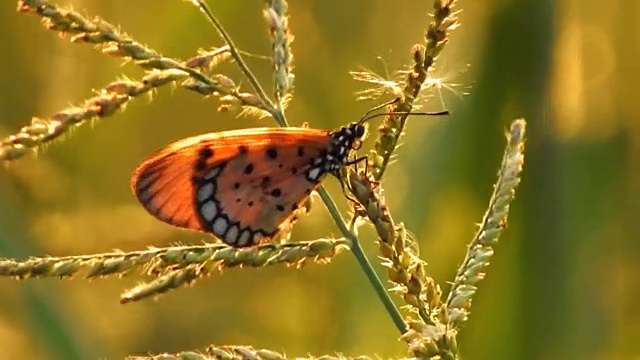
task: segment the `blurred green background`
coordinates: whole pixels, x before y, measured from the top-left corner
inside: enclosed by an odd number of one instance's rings
[[[640,359],[639,255],[640,221],[640,103],[634,97],[640,78],[639,2],[583,0],[459,1],[461,27],[453,32],[432,76],[442,78],[443,86],[421,102],[424,110],[450,109],[452,115],[444,119],[412,118],[395,162],[382,184],[395,221],[403,221],[418,241],[429,272],[446,290],[485,209],[503,149],[505,129],[513,118],[524,116],[529,123],[525,170],[506,231],[474,303],[470,320],[459,336],[465,359]],[[363,354],[384,358],[406,356],[404,344],[351,255],[344,253],[328,265],[311,265],[299,270],[284,268],[230,270],[154,300],[120,306],[118,294],[141,280],[140,276],[101,280],[0,280],[0,359],[118,359],[126,355],[200,349],[209,344],[245,344],[301,356],[340,353],[351,356]],[[151,97],[137,99],[118,115],[84,125],[38,153],[0,168],[0,257],[62,256],[201,242],[206,236],[179,230],[155,220],[140,207],[129,189],[130,173],[148,154],[171,141],[204,132],[275,124],[269,119],[258,120],[217,113],[218,100],[167,86]],[[295,97],[287,113],[293,126],[308,122],[315,128],[334,128],[356,119],[375,102],[357,102],[355,93],[368,87],[351,79],[347,71],[367,68],[387,78],[410,62],[409,48],[422,39],[432,1],[350,0],[291,1],[290,8],[296,79]],[[123,75],[136,79],[144,74],[137,66],[103,55],[86,45],[76,45],[41,27],[38,17],[15,12],[15,1],[0,5],[0,137],[9,136],[36,116],[45,117],[91,96],[95,90]],[[188,2],[174,0],[78,1],[62,3],[120,25],[129,35],[170,57],[187,59],[199,48],[222,45],[211,26]],[[241,49],[268,56],[270,47],[260,1],[209,1]],[[340,235],[319,200],[309,217],[298,222],[292,238],[301,240]],[[270,87],[270,62],[252,57],[249,62],[266,87]],[[363,226],[362,241],[373,262],[378,259],[372,230]],[[346,213],[347,206],[334,179],[327,185]],[[229,63],[220,69],[240,83],[238,71]]]

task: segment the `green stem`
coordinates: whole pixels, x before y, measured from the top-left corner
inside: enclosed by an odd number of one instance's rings
[[[347,225],[341,216],[334,202],[328,192],[323,187],[319,187],[318,192],[327,207],[331,216],[338,227],[343,234],[348,240],[350,244],[350,248],[373,288],[401,334],[407,332],[407,326],[400,312],[393,302],[386,289],[364,252],[356,235],[348,229]]]
[[[280,102],[278,102],[277,109],[276,113],[273,115],[277,122],[280,126],[285,127],[289,126],[284,111],[281,107]]]
[[[275,106],[266,93],[243,59],[233,41],[222,25],[213,14],[207,4],[202,0],[197,0],[196,3],[199,8],[213,25],[229,47],[231,55],[238,65],[241,71],[249,81],[249,82],[266,107],[270,108],[269,111],[274,117],[280,126],[287,126],[283,117],[281,116],[282,112],[278,112]]]
[[[329,211],[334,221],[340,230],[349,241],[351,250],[375,291],[400,332],[405,334],[407,327],[400,312],[393,302],[382,282],[371,265],[362,248],[356,235],[349,230],[344,220],[341,216],[334,202],[326,190],[322,186],[317,190]],[[280,101],[277,106],[270,100],[256,78],[243,60],[231,38],[203,0],[197,0],[195,3],[205,15],[228,45],[232,56],[257,93],[268,110],[276,120],[279,125],[284,127],[288,126]]]

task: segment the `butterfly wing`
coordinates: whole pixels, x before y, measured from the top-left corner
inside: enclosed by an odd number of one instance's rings
[[[303,128],[261,128],[257,129],[228,131],[188,138],[174,143],[162,149],[141,164],[133,174],[132,187],[139,200],[149,212],[164,222],[180,227],[212,233],[232,246],[249,246],[274,236],[285,222],[290,221],[295,210],[319,184],[326,171],[319,165],[326,155],[331,140],[328,131]]]

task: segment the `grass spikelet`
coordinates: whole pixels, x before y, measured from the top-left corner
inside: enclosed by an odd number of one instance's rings
[[[231,57],[230,53],[229,46],[226,45],[219,48],[210,51],[198,50],[198,55],[195,56],[185,61],[184,65],[190,68],[194,68],[210,70],[215,67],[222,62],[226,61]]]
[[[118,31],[116,27],[99,17],[89,20],[70,8],[65,9],[41,0],[20,0],[17,7],[18,11],[37,15],[43,17],[43,24],[46,29],[58,32],[62,35],[72,35],[70,41],[76,43],[87,43],[97,45],[103,53],[119,57],[136,60],[150,60],[160,58],[159,53],[133,40],[124,34]]]
[[[369,157],[368,173],[354,171],[350,169],[347,174],[348,181],[351,190],[360,204],[355,210],[351,223],[356,223],[359,216],[366,216],[372,223],[379,237],[378,243],[383,265],[387,268],[389,279],[395,286],[391,289],[400,293],[410,309],[414,309],[428,326],[437,324],[441,315],[441,290],[434,280],[427,276],[424,269],[426,265],[417,255],[417,244],[406,236],[406,232],[402,224],[395,224],[382,196],[382,191],[379,182],[391,159],[405,125],[406,120],[424,83],[428,78],[427,74],[446,41],[447,32],[457,26],[457,18],[450,12],[456,0],[435,0],[434,5],[433,18],[426,35],[426,45],[416,44],[412,49],[414,64],[412,70],[407,73],[403,89],[397,82],[387,81],[369,71],[351,73],[354,79],[374,84],[376,88],[361,93],[360,96],[377,96],[388,91],[397,94],[395,100],[386,105],[388,113],[379,129],[379,135]]]
[[[219,95],[221,102],[220,111],[227,111],[235,107],[247,113],[264,115],[271,112],[257,95],[239,92],[237,87],[231,79],[223,75],[208,77],[196,69],[200,68],[209,70],[222,61],[231,57],[231,51],[229,45],[205,52],[201,51],[195,56],[185,62],[161,56],[158,52],[139,43],[118,31],[115,26],[98,17],[89,20],[71,9],[60,8],[45,1],[31,0],[22,0],[17,3],[19,11],[41,16],[47,29],[58,32],[62,35],[72,34],[71,42],[96,44],[103,53],[134,60],[140,67],[151,71],[138,82],[128,80],[116,81],[108,85],[95,96],[87,100],[81,105],[62,110],[48,118],[34,118],[31,124],[20,129],[18,133],[0,140],[0,161],[14,160],[26,155],[29,151],[45,144],[68,132],[72,127],[83,124],[87,120],[106,117],[114,113],[134,97],[170,83],[181,81],[180,86],[203,95]]]
[[[426,324],[421,321],[415,321],[409,318],[408,322],[409,330],[401,336],[401,339],[407,343],[409,352],[416,358],[421,359],[444,359],[451,360],[458,359],[458,351],[456,337],[456,332],[449,329],[441,323],[430,324]]]
[[[213,13],[207,4],[204,0],[193,0],[192,3],[201,11],[214,27],[229,49],[231,58],[236,62],[241,72],[247,79],[255,92],[252,97],[256,102],[256,108],[260,109],[259,113],[263,112],[268,113],[275,119],[280,126],[288,126],[283,112],[279,105],[277,106],[272,102],[266,94],[260,83],[245,62],[237,47],[230,36],[224,28],[222,24]]]
[[[285,0],[267,0],[263,15],[268,25],[270,34],[272,39],[272,60],[274,69],[273,73],[274,87],[274,93],[280,109],[286,107],[285,97],[289,93],[293,79],[292,67],[293,55],[290,47],[293,40],[288,24],[288,18],[287,11],[288,5]]]
[[[381,179],[389,164],[403,132],[409,113],[413,108],[415,102],[428,76],[428,72],[433,65],[437,57],[447,42],[448,32],[454,29],[458,23],[458,19],[452,11],[456,0],[435,0],[432,15],[433,19],[425,35],[426,45],[416,44],[411,50],[413,58],[413,67],[408,73],[404,82],[404,89],[397,97],[397,101],[387,107],[387,111],[391,113],[405,113],[401,115],[387,115],[379,128],[379,134],[370,157],[371,170],[376,181]]]
[[[447,298],[446,304],[448,316],[448,323],[451,328],[457,328],[468,319],[472,298],[477,289],[476,284],[485,277],[484,271],[494,253],[493,247],[497,242],[500,235],[507,225],[509,206],[514,197],[516,188],[520,181],[520,175],[524,161],[524,140],[526,125],[525,119],[518,119],[513,122],[507,135],[507,143],[497,180],[494,186],[494,191],[490,199],[488,208],[477,231],[468,247],[466,256],[458,270],[453,284]]]
[[[416,253],[417,245],[407,236],[403,225],[395,223],[376,183],[366,174],[349,171],[349,182],[352,192],[362,207],[361,213],[365,214],[374,227],[379,239],[378,244],[383,266],[387,268],[389,279],[394,285],[393,289],[399,293],[411,309],[415,310],[426,323],[432,324],[437,320],[432,317],[432,310],[439,308],[440,289],[431,278],[427,277],[424,270],[425,264]]]
[[[52,141],[69,132],[72,128],[83,124],[88,120],[108,117],[124,107],[131,100],[160,87],[182,80],[182,86],[209,95],[215,93],[234,93],[242,106],[252,106],[246,99],[248,95],[240,95],[235,89],[216,80],[211,80],[209,85],[195,89],[190,87],[194,83],[189,81],[189,74],[182,70],[172,68],[164,70],[152,70],[139,81],[124,79],[115,81],[107,85],[92,98],[85,100],[83,104],[64,109],[47,118],[33,118],[31,124],[23,127],[16,134],[0,139],[0,161],[15,160],[29,153],[29,151]]]
[[[133,356],[127,357],[127,360],[213,360],[217,359],[240,360],[284,360],[288,359],[285,355],[275,351],[266,349],[256,349],[250,346],[220,346],[210,345],[204,352],[192,351],[187,351],[174,354],[167,353],[163,354],[144,356]],[[370,360],[371,358],[366,356],[348,357],[337,355],[325,355],[320,357],[295,357],[295,359],[302,360]]]
[[[66,133],[72,128],[83,123],[87,120],[92,119],[106,117],[113,114],[127,102],[131,97],[127,95],[117,93],[112,91],[102,90],[95,96],[87,100],[81,105],[68,108],[57,113],[47,119],[37,118],[33,118],[31,124],[23,127],[17,134],[9,136],[0,140],[0,161],[13,160],[17,159],[27,154],[29,150],[48,143]],[[120,82],[115,88],[122,89],[123,84]]]
[[[120,300],[122,304],[143,299],[152,296],[159,295],[173,289],[175,289],[191,283],[197,278],[201,276],[208,275],[208,273],[204,267],[197,265],[190,265],[174,271],[171,271],[149,282],[139,285],[132,289],[127,291],[121,295]]]
[[[67,278],[84,271],[86,278],[96,278],[115,275],[121,276],[134,272],[144,273],[151,276],[158,276],[174,270],[194,265],[206,264],[211,269],[221,269],[241,266],[260,267],[283,263],[289,265],[300,266],[309,261],[320,263],[326,262],[347,248],[345,240],[320,239],[312,241],[281,244],[264,244],[248,249],[239,249],[216,243],[193,246],[181,246],[161,248],[152,248],[147,250],[128,252],[119,251],[99,254],[59,257],[33,257],[23,261],[11,259],[0,259],[0,276],[13,277],[22,279],[52,277]]]
[[[233,267],[261,267],[279,264],[284,264],[297,267],[302,266],[310,261],[314,263],[326,263],[343,250],[348,248],[347,242],[343,240],[331,240],[321,239],[315,241],[278,244],[266,244],[249,248],[235,248],[224,246],[213,251],[213,249],[207,249],[193,256],[189,256],[179,251],[171,254],[170,260],[152,265],[149,270],[149,274],[156,274],[157,278],[149,282],[141,284],[132,289],[125,292],[121,297],[121,304],[154,296],[191,284],[196,280],[208,276],[213,272]]]

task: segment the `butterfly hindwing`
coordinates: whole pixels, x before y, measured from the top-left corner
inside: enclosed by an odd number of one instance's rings
[[[218,200],[219,210],[227,216],[230,224],[237,223],[240,230],[238,240],[245,240],[242,236],[244,231],[249,231],[252,239],[269,238],[275,235],[284,223],[288,222],[297,208],[319,184],[320,178],[312,182],[306,175],[312,167],[313,159],[322,156],[322,148],[306,147],[304,152],[297,146],[284,146],[269,146],[261,151],[248,151],[239,155],[227,163],[215,181],[215,186],[219,189]],[[232,229],[226,241],[233,243],[235,231]],[[214,235],[223,236],[222,229],[213,228]],[[243,241],[238,241],[243,245]]]
[[[191,193],[179,190],[191,186],[182,175],[189,171],[188,160],[183,154],[175,153],[169,153],[145,161],[136,171],[132,180],[132,185],[134,192],[145,209],[162,221],[173,224],[177,226],[190,228],[196,230],[203,230],[198,222],[191,215]]]

